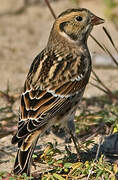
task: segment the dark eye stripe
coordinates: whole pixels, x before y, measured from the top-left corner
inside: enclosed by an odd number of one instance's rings
[[[59,26],[61,31],[64,31],[64,27],[66,26],[67,22],[62,22]]]

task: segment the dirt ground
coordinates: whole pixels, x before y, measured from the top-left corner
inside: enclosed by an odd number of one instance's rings
[[[13,92],[17,93],[21,92],[27,74],[30,66],[34,58],[45,46],[47,42],[51,27],[55,19],[53,18],[44,2],[34,5],[33,4],[25,9],[22,13],[19,14],[13,13],[23,7],[23,0],[18,1],[14,0],[0,0],[0,4],[2,4],[0,7],[0,90],[5,91],[9,83],[10,92],[13,94]],[[76,7],[81,6],[89,9],[97,15],[101,17],[106,19],[106,23],[104,25],[113,35],[114,43],[118,44],[117,32],[110,22],[105,18],[104,13],[105,8],[103,4],[102,0],[92,0],[84,1],[80,0],[79,6],[70,0],[59,0],[55,2],[50,2],[57,15],[64,10],[71,7]],[[14,155],[16,150],[12,144],[11,146],[11,139],[12,135],[9,135],[0,139],[0,162],[2,162],[2,165],[0,165],[0,171],[5,170],[11,171],[13,164]],[[108,64],[106,59],[105,63],[105,67],[103,66],[100,68],[94,67],[94,69],[98,75],[109,88],[114,91],[118,89],[118,79],[117,77],[118,73],[118,69],[111,67],[105,68],[107,64]],[[105,43],[112,53],[114,53],[114,51],[111,47],[108,40],[105,36],[101,25],[94,28],[92,33],[100,42]],[[104,57],[105,55],[95,42],[89,37],[89,48],[93,56],[94,53],[94,60],[96,56],[100,56]],[[90,84],[89,84],[86,89],[84,96],[85,97],[89,98],[93,96],[98,96],[104,94]],[[42,138],[41,142],[52,140],[56,138],[53,134],[51,134],[45,138]],[[13,106],[13,110],[18,113],[19,103],[19,99]],[[5,107],[7,103],[4,99],[0,98],[0,106]],[[62,147],[63,145],[64,141],[57,138]],[[96,65],[96,61],[92,60],[95,67]],[[92,83],[92,77],[90,81]],[[99,141],[99,138],[96,139]]]

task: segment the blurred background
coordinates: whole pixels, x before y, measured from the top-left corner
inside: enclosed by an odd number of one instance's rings
[[[17,128],[18,113],[20,101],[20,95],[22,91],[25,79],[29,70],[31,64],[34,59],[46,45],[52,25],[53,25],[54,19],[45,2],[45,0],[0,0],[0,130],[0,160],[1,165],[0,170],[6,170],[11,171],[13,164],[12,160],[16,150],[11,144],[11,140],[12,134],[14,134]],[[77,119],[77,130],[78,134],[87,134],[91,133],[96,138],[95,142],[99,142],[99,135],[102,129],[104,134],[108,134],[108,129],[112,134],[114,127],[118,132],[118,116],[111,113],[111,109],[117,114],[118,114],[118,105],[114,111],[114,104],[118,104],[118,38],[118,0],[49,0],[50,3],[57,17],[62,11],[63,11],[69,8],[74,8],[83,7],[88,9],[101,18],[105,19],[105,23],[95,27],[91,34],[95,37],[97,41],[107,48],[107,54],[90,36],[88,42],[88,46],[92,56],[93,68],[99,78],[102,82],[102,85],[99,81],[95,81],[95,74],[92,74],[89,84],[88,84],[85,92],[81,110],[83,114],[80,117],[80,110],[77,114],[79,121]],[[41,142],[47,145],[47,142],[55,138],[56,137],[51,135],[44,138]],[[112,38],[113,42],[111,44],[110,40],[103,30],[103,26],[106,28]],[[97,86],[101,85],[103,90],[92,85],[96,83]],[[96,137],[96,127],[101,130]],[[86,126],[81,128],[80,121]],[[107,99],[104,99],[103,95],[107,95]],[[116,51],[113,46],[115,43]],[[60,139],[58,143],[62,143]]]

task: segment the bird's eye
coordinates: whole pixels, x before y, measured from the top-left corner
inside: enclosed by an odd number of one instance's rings
[[[84,19],[80,16],[77,16],[76,19],[78,21],[82,21]]]

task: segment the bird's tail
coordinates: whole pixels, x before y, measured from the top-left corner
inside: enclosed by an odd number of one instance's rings
[[[32,159],[32,157],[36,143],[37,143],[38,137],[33,141],[32,140],[31,144],[28,144],[27,149],[25,145],[27,145],[23,142],[19,142],[18,145],[19,146],[20,146],[17,152],[17,153],[14,166],[13,171],[14,174],[17,175],[25,173],[29,176],[30,176],[30,170]],[[22,147],[25,146],[25,148]]]

